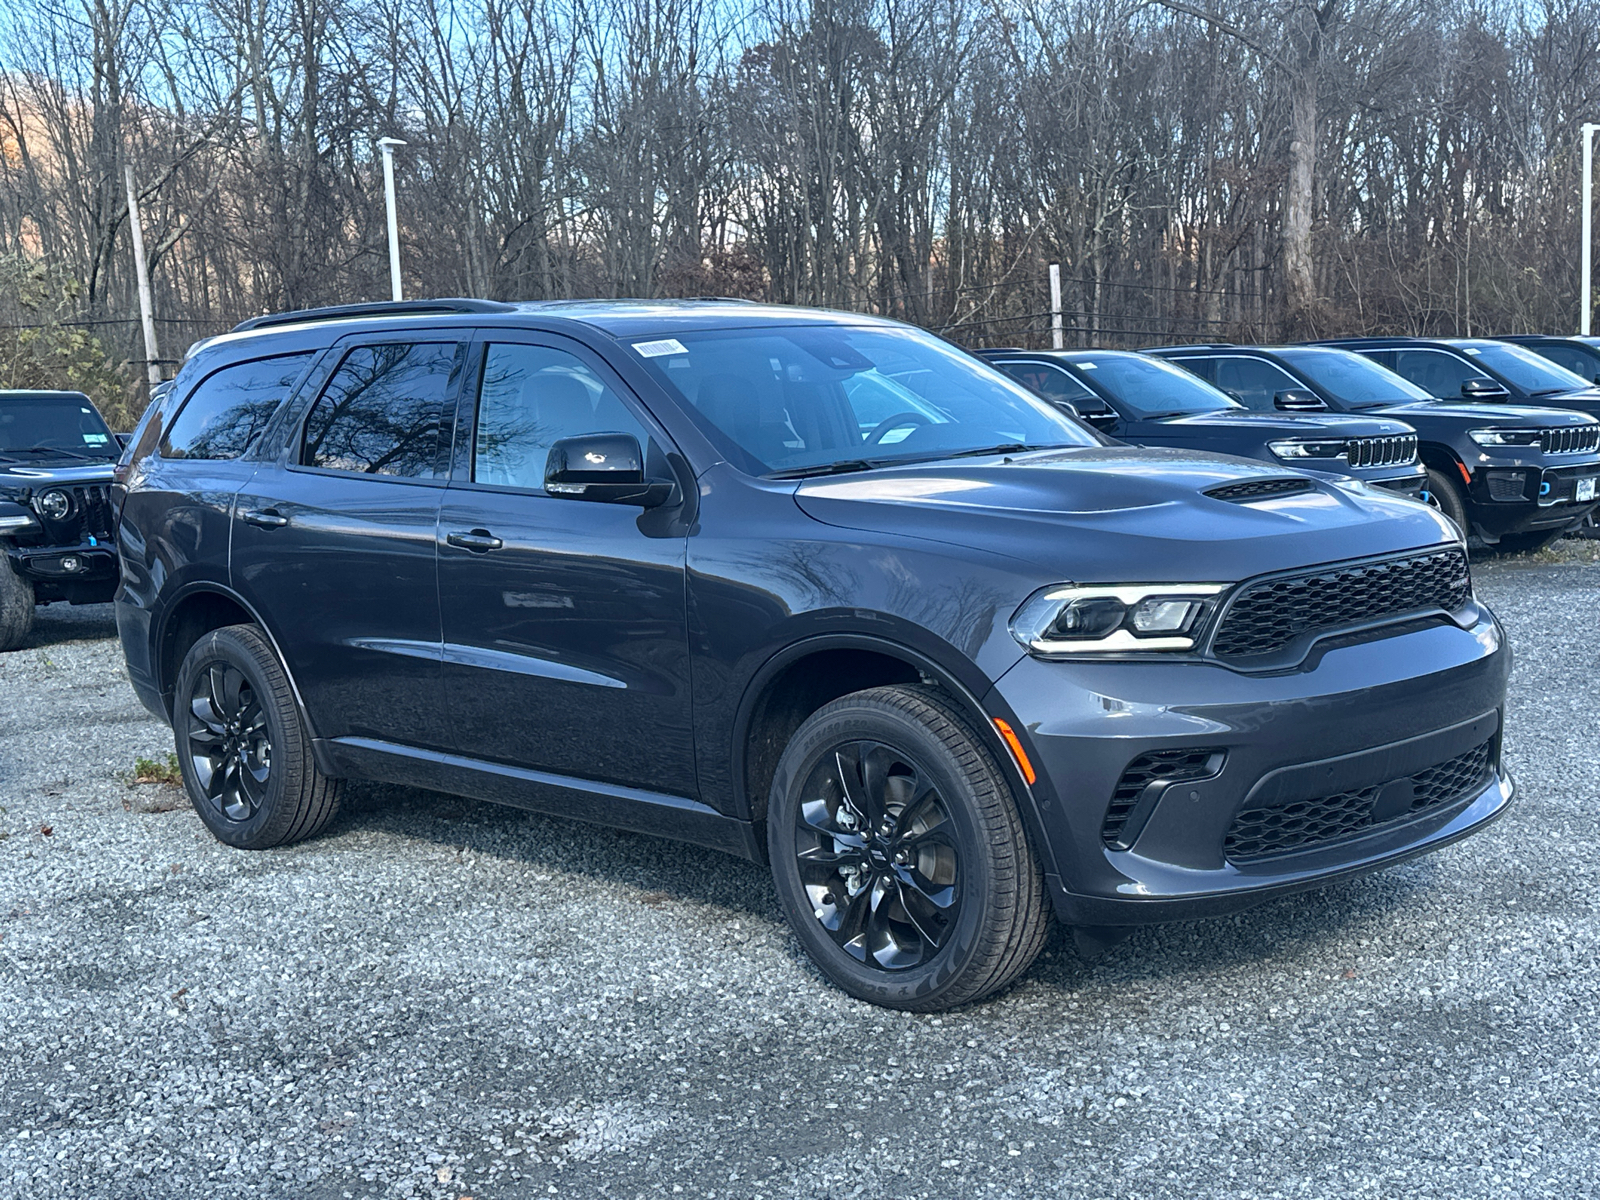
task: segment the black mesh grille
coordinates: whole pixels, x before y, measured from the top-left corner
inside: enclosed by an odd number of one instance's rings
[[[1245,585],[1227,607],[1211,649],[1218,657],[1241,658],[1274,654],[1301,635],[1437,607],[1454,612],[1469,598],[1471,588],[1466,556],[1458,547],[1445,550],[1372,563],[1339,565]]]
[[[1311,481],[1306,479],[1265,479],[1220,486],[1205,491],[1206,495],[1216,499],[1232,502],[1244,502],[1274,496],[1291,494],[1309,490],[1312,486]]]
[[[1203,778],[1213,774],[1219,769],[1221,751],[1210,748],[1188,750],[1178,749],[1157,751],[1141,755],[1126,768],[1117,785],[1103,823],[1102,836],[1106,844],[1116,847],[1124,846],[1123,834],[1128,818],[1146,787],[1151,783]]]
[[[1308,848],[1379,829],[1434,808],[1454,803],[1478,791],[1488,780],[1492,762],[1494,738],[1471,750],[1409,777],[1318,798],[1281,803],[1268,807],[1242,809],[1235,817],[1224,839],[1224,853],[1229,860],[1242,861]],[[1410,786],[1409,796],[1402,792],[1397,805],[1390,797],[1390,789],[1397,784]],[[1376,818],[1374,809],[1381,796],[1386,797]]]
[[[1527,476],[1525,472],[1489,473],[1487,481],[1491,499],[1495,501],[1517,501],[1525,499]]]
[[[1378,467],[1413,463],[1417,456],[1417,439],[1415,435],[1400,435],[1389,437],[1352,439],[1347,445],[1346,457],[1352,467]]]
[[[1543,429],[1539,432],[1542,451],[1547,454],[1559,454],[1592,452],[1600,448],[1600,426],[1590,425]]]

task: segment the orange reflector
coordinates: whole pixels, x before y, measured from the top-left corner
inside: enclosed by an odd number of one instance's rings
[[[1465,482],[1466,482],[1469,487],[1471,483],[1471,477],[1469,472],[1465,465],[1458,462],[1458,468]]]
[[[1027,784],[1031,786],[1036,782],[1037,775],[1016,733],[1007,722],[999,718],[993,718],[993,722],[1012,754]]]

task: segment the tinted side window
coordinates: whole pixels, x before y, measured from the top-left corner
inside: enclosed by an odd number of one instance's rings
[[[310,352],[252,361],[224,368],[208,376],[191,393],[161,439],[159,451],[162,458],[235,459],[245,453],[299,377],[311,356]]]
[[[1558,365],[1591,381],[1600,375],[1600,361],[1592,357],[1585,351],[1575,347],[1557,344],[1540,344],[1527,347]]]
[[[1487,375],[1451,354],[1431,349],[1413,350],[1396,351],[1393,370],[1435,397],[1452,398],[1461,396],[1461,386],[1466,380],[1487,379]]]
[[[522,344],[490,344],[485,355],[475,430],[473,479],[478,483],[541,490],[550,447],[559,439],[591,433],[618,432],[632,434],[646,450],[650,435],[609,386],[574,355],[554,348]]]
[[[1275,410],[1275,397],[1278,392],[1300,386],[1291,376],[1273,364],[1260,360],[1237,357],[1224,357],[1217,360],[1216,386],[1237,396],[1250,409],[1271,411]]]
[[[1040,395],[1052,401],[1065,401],[1072,403],[1092,397],[1090,390],[1061,368],[1051,364],[1017,361],[1008,361],[997,364],[1010,376]]]
[[[1215,385],[1217,374],[1217,363],[1215,359],[1204,357],[1177,357],[1167,356],[1167,360],[1176,364]]]
[[[461,347],[453,343],[364,345],[350,351],[331,378],[306,419],[301,460],[303,465],[354,472],[427,479],[448,473],[439,468],[440,431],[454,375],[461,357]]]

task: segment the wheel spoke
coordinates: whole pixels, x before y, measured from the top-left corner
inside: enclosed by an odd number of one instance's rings
[[[941,894],[947,901],[942,904],[938,903],[918,886],[907,881],[903,875],[897,875],[897,899],[909,922],[928,945],[935,949],[940,947],[951,925],[949,910],[954,902],[954,888],[941,889]]]
[[[842,801],[852,812],[865,831],[873,828],[874,819],[860,773],[859,742],[849,747],[849,754],[845,749],[835,750],[834,759],[841,790]]]
[[[866,851],[862,845],[840,845],[841,839],[835,839],[831,847],[820,845],[802,850],[797,853],[799,863],[836,868],[841,866],[866,864]]]
[[[241,672],[230,667],[223,670],[223,694],[222,699],[229,717],[237,719],[242,709],[242,693],[246,686],[246,682]]]
[[[867,956],[865,941],[865,928],[870,912],[870,888],[864,888],[855,895],[848,898],[843,908],[839,911],[837,924],[830,928],[825,925],[834,941],[847,953],[863,962]]]
[[[191,701],[190,710],[192,717],[209,731],[219,735],[223,732],[225,719],[217,710],[209,695],[197,695]]]

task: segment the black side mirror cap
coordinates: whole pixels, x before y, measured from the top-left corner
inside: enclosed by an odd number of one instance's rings
[[[1470,379],[1463,382],[1460,389],[1462,396],[1471,399],[1479,399],[1505,397],[1510,395],[1509,389],[1491,379]]]
[[[1276,393],[1274,397],[1274,407],[1280,411],[1297,412],[1327,411],[1327,404],[1313,392],[1303,389],[1286,389]]]
[[[626,433],[596,433],[561,439],[553,444],[547,458],[544,485],[546,492],[553,497],[654,508],[666,503],[673,492],[674,484],[667,481],[652,481],[645,478],[643,454],[638,439]]]
[[[1073,403],[1063,399],[1058,399],[1050,401],[1058,410],[1070,417],[1081,421],[1085,419],[1084,415]]]

